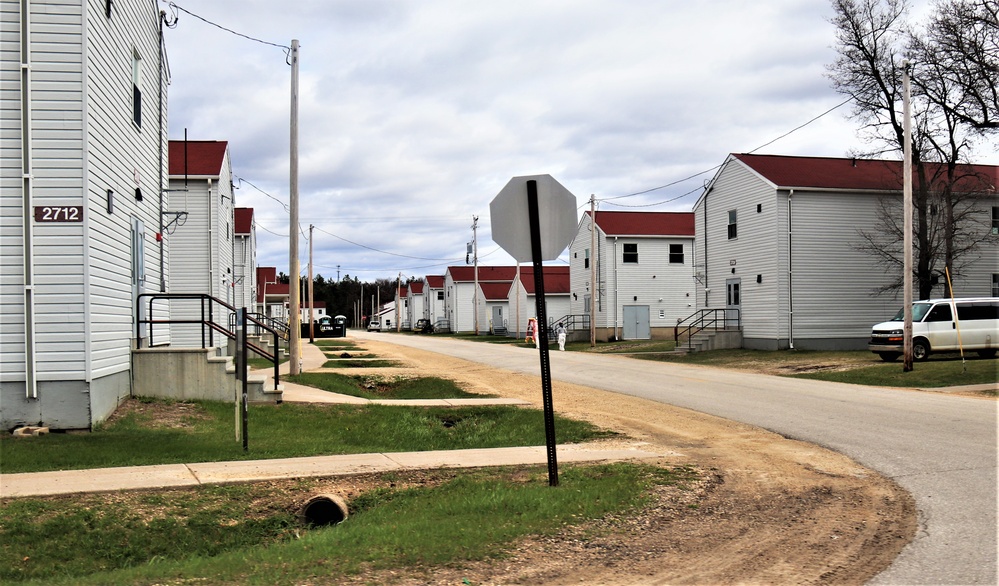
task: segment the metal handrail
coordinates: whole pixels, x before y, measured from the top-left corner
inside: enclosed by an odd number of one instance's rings
[[[137,297],[137,312],[144,298],[148,298],[148,311],[145,320],[136,315],[136,349],[142,349],[141,324],[149,325],[148,338],[150,346],[154,346],[154,325],[181,324],[201,324],[202,349],[214,344],[214,334],[217,332],[232,340],[237,340],[235,324],[237,309],[227,303],[207,294],[169,293],[144,293]],[[154,301],[159,299],[174,300],[199,300],[201,307],[201,319],[153,319]],[[284,338],[279,331],[251,314],[246,313],[246,324],[274,335],[274,352],[272,353],[257,345],[246,341],[246,347],[273,364],[274,374],[274,389],[278,390],[279,380],[279,338]],[[226,315],[225,326],[217,322],[215,318],[216,306]]]
[[[569,314],[557,319],[551,319],[549,325],[549,332],[554,332],[559,324],[564,325],[567,331],[590,330],[590,314]]]
[[[692,340],[694,335],[712,327],[714,331],[731,329],[733,324],[736,329],[741,329],[740,309],[736,308],[714,309],[702,309],[685,318],[677,320],[677,324],[674,328],[674,342],[679,348],[681,336],[686,336],[688,350],[693,349]],[[690,322],[686,327],[681,328],[682,324]]]

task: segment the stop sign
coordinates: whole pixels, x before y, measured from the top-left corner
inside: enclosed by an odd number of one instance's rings
[[[531,236],[528,209],[527,182],[532,179],[537,185],[538,209],[541,243],[541,260],[555,260],[565,249],[575,236],[577,227],[577,209],[575,196],[548,174],[512,178],[490,203],[490,211],[492,238],[498,244],[518,262],[532,262]]]

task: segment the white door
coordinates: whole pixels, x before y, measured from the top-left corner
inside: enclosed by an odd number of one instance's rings
[[[138,301],[138,296],[145,292],[145,282],[146,278],[144,260],[144,241],[145,237],[144,224],[141,220],[133,217],[131,225],[131,285],[132,311],[133,319],[146,320],[147,314],[148,300]],[[148,332],[147,324],[139,323],[139,338],[147,338]]]
[[[726,279],[726,327],[739,327],[741,318],[741,279]]]

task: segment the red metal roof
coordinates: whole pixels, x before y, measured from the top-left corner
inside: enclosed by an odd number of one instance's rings
[[[570,268],[567,266],[543,266],[542,271],[544,279],[545,294],[568,294],[570,291]],[[535,295],[535,284],[533,267],[521,267],[521,281],[528,295]]]
[[[512,282],[480,282],[479,286],[482,291],[484,296],[487,301],[498,301],[507,299]]]
[[[170,140],[169,145],[169,175],[174,176],[192,175],[199,176],[220,176],[227,147],[227,141],[178,141]]]
[[[235,234],[250,234],[251,232],[253,221],[253,208],[234,208],[235,222]]]
[[[444,287],[445,280],[445,276],[441,275],[427,275],[426,280],[430,288],[439,289]]]
[[[424,282],[420,281],[411,281],[408,286],[411,294],[415,295],[419,295],[423,293]]]
[[[407,286],[399,286],[398,291],[399,297],[400,299],[408,296],[408,290]]]
[[[596,223],[606,235],[653,236],[673,236],[694,237],[694,212],[636,212],[596,211]]]
[[[516,276],[516,266],[480,266],[478,269],[478,279],[480,282],[487,281],[501,281],[512,282]],[[475,279],[475,268],[472,266],[451,266],[446,270],[452,275],[452,279],[456,282],[473,282]]]
[[[773,155],[733,154],[734,158],[742,162],[779,188],[822,189],[896,191],[902,190],[902,161],[894,161],[848,158],[803,157]],[[995,191],[999,176],[999,167],[990,165],[961,165],[959,173],[967,177],[976,176],[985,183],[976,182],[967,184],[970,191]],[[944,170],[941,165],[931,165],[931,171]]]

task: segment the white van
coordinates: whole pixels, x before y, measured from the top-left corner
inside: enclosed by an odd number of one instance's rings
[[[919,361],[926,360],[931,352],[963,351],[975,351],[983,358],[995,357],[999,343],[999,298],[980,298],[935,299],[912,302],[913,328],[913,359]],[[891,321],[880,323],[874,326],[868,348],[885,361],[893,361],[902,355],[904,313],[901,308]]]

